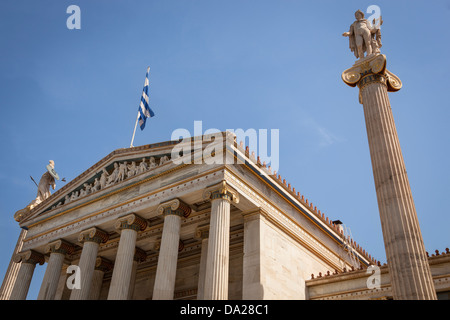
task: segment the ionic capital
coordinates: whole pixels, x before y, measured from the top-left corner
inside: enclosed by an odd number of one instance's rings
[[[131,229],[136,231],[136,232],[144,230],[147,226],[148,225],[147,221],[143,218],[135,214],[129,214],[129,215],[122,217],[117,220],[115,225],[116,229],[120,230],[125,229]]]
[[[19,262],[31,264],[35,264],[39,263],[41,265],[45,263],[45,259],[44,255],[40,253],[33,250],[29,250],[24,252],[19,253],[14,256],[14,262],[19,263]]]
[[[194,239],[199,240],[208,239],[209,237],[209,224],[207,225],[205,225],[197,227],[195,232]]]
[[[83,243],[86,242],[94,242],[100,244],[100,243],[108,241],[109,237],[108,233],[96,227],[95,227],[88,229],[81,232],[79,236],[78,240]]]
[[[60,239],[55,241],[48,244],[47,245],[45,251],[47,253],[59,253],[64,255],[68,254],[72,254],[75,248],[74,245],[62,239]]]
[[[239,196],[237,191],[236,191],[227,184],[225,180],[218,184],[208,187],[204,190],[203,194],[203,198],[212,200],[221,199],[226,200],[230,202],[238,203],[239,201]]]
[[[341,76],[344,83],[352,87],[358,86],[362,91],[368,84],[376,82],[386,85],[388,91],[397,91],[401,89],[402,85],[401,80],[395,75],[386,69],[386,56],[382,54],[378,54],[373,56],[365,58],[360,61],[358,61],[350,68],[344,71]]]
[[[142,262],[146,260],[147,255],[145,251],[137,247],[136,246],[133,259],[138,262]]]
[[[191,213],[191,209],[187,204],[182,201],[178,199],[174,199],[163,203],[158,206],[157,211],[159,215],[177,215],[181,217],[187,218],[190,214]]]
[[[101,257],[97,257],[96,260],[95,266],[95,270],[99,270],[105,272],[105,273],[113,269],[113,262],[105,258]]]

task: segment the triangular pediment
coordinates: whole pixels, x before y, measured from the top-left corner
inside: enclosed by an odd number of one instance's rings
[[[112,192],[117,189],[154,175],[159,174],[177,165],[171,161],[171,152],[174,146],[179,141],[169,141],[158,143],[135,147],[118,149],[112,152],[79,175],[54,193],[49,197],[37,205],[20,217],[20,225],[24,224],[33,220],[37,217],[51,215],[52,213],[56,214],[71,207],[76,206]]]

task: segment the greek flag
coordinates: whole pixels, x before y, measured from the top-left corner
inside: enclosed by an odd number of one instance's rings
[[[141,98],[141,101],[139,107],[139,125],[142,131],[145,127],[146,119],[154,116],[154,112],[150,109],[149,104],[148,89],[149,83],[148,76],[150,68],[151,67],[148,67],[145,80],[143,91]]]

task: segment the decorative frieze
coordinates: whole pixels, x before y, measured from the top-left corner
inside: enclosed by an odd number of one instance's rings
[[[112,171],[108,172],[107,168],[103,167],[97,175],[92,183],[83,183],[82,188],[65,195],[64,199],[60,201],[52,207],[52,209],[60,207],[61,205],[65,205],[81,198],[126,180],[154,169],[170,161],[169,156],[165,155],[160,158],[158,164],[156,158],[152,156],[147,160],[144,156],[140,162],[132,161],[115,162]]]

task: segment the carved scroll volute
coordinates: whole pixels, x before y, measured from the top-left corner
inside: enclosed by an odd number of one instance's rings
[[[164,215],[173,214],[181,216],[185,218],[189,216],[191,212],[191,208],[187,204],[182,201],[178,199],[174,199],[163,203],[159,205],[157,209],[158,215]]]
[[[235,203],[239,203],[239,195],[237,191],[232,188],[227,184],[225,180],[217,184],[206,188],[203,193],[203,198],[205,199],[209,199],[211,200],[219,198],[228,200],[231,202]]]

